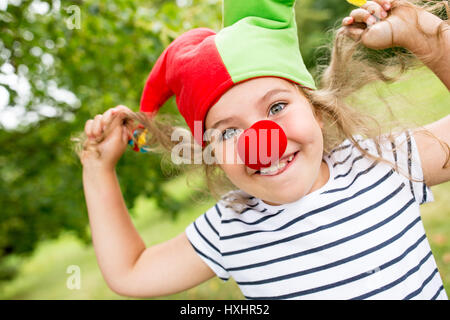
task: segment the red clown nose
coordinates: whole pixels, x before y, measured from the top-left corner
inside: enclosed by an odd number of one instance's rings
[[[275,163],[281,158],[285,151],[287,146],[287,140],[286,135],[281,127],[276,122],[269,120],[262,120],[255,123],[241,134],[238,140],[238,153],[241,160],[250,168],[256,170],[263,168],[269,167]]]

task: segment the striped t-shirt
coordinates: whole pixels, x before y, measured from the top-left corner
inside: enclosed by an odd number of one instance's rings
[[[392,141],[384,142],[380,150],[373,141],[357,136],[361,146],[372,154],[381,156],[395,164],[403,176],[386,163],[374,161],[362,156],[360,151],[347,140],[324,157],[330,172],[330,178],[324,186],[294,202],[277,206],[269,205],[254,197],[241,214],[225,207],[221,200],[199,217],[186,228],[186,234],[194,249],[208,266],[223,280],[233,277],[247,299],[448,299],[426,236],[420,215],[419,205],[434,200],[429,188],[422,181],[410,181],[406,176],[410,175],[417,180],[422,180],[423,176],[418,151],[415,141],[409,132],[404,132]]]

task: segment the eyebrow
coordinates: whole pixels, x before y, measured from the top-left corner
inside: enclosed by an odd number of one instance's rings
[[[264,102],[270,98],[274,95],[281,92],[291,92],[290,90],[278,88],[276,89],[274,89],[270,90],[256,102],[260,105],[263,101]],[[216,128],[221,124],[225,124],[231,122],[237,118],[233,116],[217,121],[211,128],[217,129]]]

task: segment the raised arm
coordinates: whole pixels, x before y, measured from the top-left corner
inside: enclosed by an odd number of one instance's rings
[[[420,10],[418,13],[418,22],[426,35],[419,32],[407,42],[407,48],[419,58],[429,69],[435,73],[437,77],[441,80],[446,87],[450,90],[450,25],[436,16],[424,10]]]
[[[444,21],[432,14],[405,1],[381,0],[369,1],[362,7],[351,12],[349,17],[344,18],[342,23],[344,32],[355,40],[361,40],[362,44],[373,49],[383,49],[396,46],[405,47],[413,53],[427,66],[435,73],[448,89],[450,89],[450,28],[448,22]],[[426,126],[422,129],[415,130],[414,135],[420,156],[425,183],[429,186],[439,184],[450,180],[450,163],[449,159],[450,153],[450,115],[442,119]],[[365,23],[369,28],[361,27],[359,23]],[[378,23],[375,16],[382,19]],[[450,8],[446,7],[448,13]]]
[[[113,117],[111,110],[103,115],[99,115],[86,123],[85,131],[90,140],[91,147],[86,149],[80,158],[83,164],[83,184],[94,248],[99,266],[106,282],[113,291],[121,295],[136,297],[156,297],[178,292],[192,287],[215,276],[213,271],[205,264],[194,250],[184,233],[169,241],[147,248],[134,226],[127,210],[115,172],[115,165],[127,146],[127,132],[122,122],[123,116],[120,112]],[[107,135],[103,141],[95,143],[102,134]]]
[[[425,183],[429,186],[431,186],[450,181],[450,148],[450,114],[442,119],[439,120],[424,127],[425,130],[419,129],[413,133],[418,149],[421,160],[422,169],[424,176]],[[440,141],[436,140],[434,137],[440,138]]]
[[[344,31],[355,40],[360,40],[364,46],[374,49],[384,49],[392,47],[404,47],[413,53],[428,67],[435,73],[448,89],[450,89],[450,38],[450,27],[448,22],[406,1],[384,0],[369,1],[360,8],[353,10],[348,17],[344,18],[342,23]],[[362,27],[361,23],[365,24],[368,28]],[[378,17],[380,21],[376,22]]]
[[[427,36],[420,32],[415,32],[415,36],[410,38],[405,42],[408,49],[416,55],[429,69],[434,72],[447,88],[450,89],[450,28],[447,22],[444,21],[432,14],[423,10],[418,10],[418,23]],[[431,186],[446,182],[450,180],[450,148],[450,114],[445,117],[420,129],[414,131],[414,135],[421,160],[421,164],[426,184]]]

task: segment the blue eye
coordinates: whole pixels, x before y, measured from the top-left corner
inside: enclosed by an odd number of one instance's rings
[[[269,110],[269,115],[274,115],[272,114],[277,113],[283,110],[287,104],[288,103],[277,103],[273,105],[272,105]],[[279,107],[279,106],[283,106],[284,107]],[[274,109],[274,113],[272,112]]]
[[[235,133],[239,130],[235,128],[228,128],[223,131],[221,136],[223,140],[226,140],[233,137],[235,135],[232,133]]]

